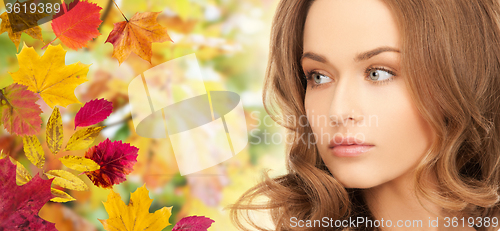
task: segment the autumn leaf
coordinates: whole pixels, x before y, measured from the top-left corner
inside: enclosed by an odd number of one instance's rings
[[[69,172],[62,170],[52,170],[45,173],[45,175],[50,179],[54,178],[54,184],[60,186],[64,188],[70,189],[78,191],[83,191],[88,190],[88,186],[80,179],[76,176]]]
[[[54,106],[54,109],[47,123],[46,134],[46,142],[49,148],[54,155],[58,153],[62,146],[63,136],[63,127],[61,115],[58,108]]]
[[[52,198],[51,201],[56,202],[67,202],[76,200],[76,199],[70,196],[70,195],[63,191],[57,189],[51,188],[51,193],[57,197]]]
[[[25,33],[32,37],[32,38],[37,39],[43,41],[42,32],[41,34],[41,29],[39,26],[33,27],[30,28],[22,31],[14,32],[13,31],[11,27],[11,25],[7,12],[4,12],[4,13],[0,15],[0,19],[2,19],[2,22],[0,26],[0,34],[5,33],[3,32],[8,32],[9,39],[15,44],[17,51],[19,51],[19,46],[21,39],[22,32],[23,33]]]
[[[19,185],[23,185],[29,182],[32,178],[31,174],[28,171],[22,164],[12,158],[10,158],[12,163],[15,164],[16,164],[16,183]]]
[[[26,168],[20,163],[11,157],[10,158],[11,162],[16,165],[16,184],[20,186],[25,184],[29,182],[32,178],[32,177]],[[66,193],[57,189],[51,188],[51,190],[52,194],[56,196],[49,201],[58,202],[66,202],[70,201],[75,200],[75,199]],[[8,156],[1,156],[0,154],[0,160]]]
[[[32,178],[32,177],[25,167],[16,160],[9,156],[3,153],[3,152],[4,151],[0,152],[0,159],[3,159],[9,157],[8,160],[9,158],[11,162],[16,165],[16,183],[20,186],[25,184],[29,182]]]
[[[0,230],[34,230],[57,231],[54,224],[41,219],[37,214],[44,204],[54,197],[50,190],[52,180],[42,180],[37,174],[32,180],[21,186],[16,185],[16,165],[6,158],[0,160],[0,199],[0,212]]]
[[[39,133],[41,129],[42,120],[40,116],[42,112],[39,105],[35,103],[39,98],[32,92],[27,90],[27,87],[17,84],[13,84],[0,91],[0,117],[6,130],[10,133],[21,135],[34,135]]]
[[[2,22],[0,26],[0,34],[7,32],[10,39],[15,45],[18,51],[22,33],[25,33],[32,37],[32,38],[37,39],[43,42],[42,33],[41,29],[38,25],[38,20],[39,20],[50,15],[44,12],[40,13],[40,11],[36,11],[32,14],[30,10],[26,11],[21,10],[17,13],[13,13],[9,14],[6,12],[0,15]],[[29,5],[35,2],[34,0],[29,0],[22,3]],[[19,0],[15,3],[20,4]]]
[[[90,179],[96,186],[104,188],[111,188],[113,184],[118,184],[126,180],[125,174],[126,175],[133,171],[133,166],[137,161],[138,148],[134,147],[129,144],[118,141],[111,142],[108,138],[98,145],[92,147],[85,153],[85,157],[93,160],[100,165],[100,170],[85,172]]]
[[[90,159],[82,157],[68,155],[63,157],[59,159],[62,163],[62,164],[71,169],[82,172],[90,171],[94,171],[100,169],[100,166],[94,161]]]
[[[82,150],[87,148],[94,142],[96,138],[100,133],[104,126],[100,127],[91,127],[79,130],[72,135],[65,148],[66,151],[77,150]]]
[[[209,218],[202,216],[189,216],[191,217],[186,217],[182,218],[179,222],[178,221],[172,230],[173,231],[184,231],[182,230],[189,231],[207,231],[207,230],[212,224],[215,221]]]
[[[153,200],[149,198],[149,192],[144,185],[131,194],[130,201],[128,205],[123,202],[120,195],[111,190],[109,194],[106,202],[103,202],[105,208],[109,216],[109,219],[105,220],[98,219],[103,225],[105,230],[112,231],[110,230],[129,231],[136,231],[140,230],[147,231],[154,231],[161,230],[170,225],[169,221],[172,207],[164,207],[154,212],[153,214],[149,213],[149,210]]]
[[[105,43],[109,42],[114,45],[113,57],[117,58],[120,64],[124,62],[130,54],[132,52],[151,63],[152,51],[152,43],[157,42],[161,43],[167,41],[171,41],[166,28],[157,23],[156,18],[162,12],[146,12],[144,13],[136,13],[130,20],[119,22],[114,24],[114,28],[109,35]]]
[[[59,13],[64,15],[56,15],[51,24],[53,30],[56,36],[55,41],[58,37],[64,45],[71,49],[77,50],[83,47],[86,47],[87,42],[95,38],[100,35],[98,28],[102,22],[100,19],[100,12],[102,8],[95,4],[84,0],[83,1],[75,0],[66,7],[65,5],[60,7],[64,10]]]
[[[23,136],[23,146],[26,157],[36,166],[41,169],[45,168],[44,167],[45,161],[45,157],[43,149],[37,137],[35,136]]]
[[[80,62],[65,66],[65,58],[66,52],[61,45],[55,46],[50,45],[41,58],[32,47],[24,47],[17,56],[20,67],[19,71],[14,73],[10,73],[15,83],[21,84],[27,86],[30,91],[40,94],[43,100],[51,107],[58,105],[65,107],[70,104],[75,103],[80,103],[74,94],[75,88],[87,80],[86,76],[90,65],[81,64]]]
[[[95,99],[85,104],[78,112],[75,117],[75,129],[78,127],[84,127],[93,125],[103,121],[105,119],[112,113],[113,107],[112,103],[104,99]]]
[[[26,4],[28,6],[33,3],[37,3],[37,0],[29,0],[20,2],[19,0],[16,0],[15,4],[11,2],[13,7],[11,13],[7,13],[10,25],[13,32],[18,32],[23,31],[30,28],[37,27],[38,25],[38,21],[43,18],[50,16],[50,14],[44,11],[35,11],[33,12],[29,10],[22,10],[22,5]],[[19,10],[16,10],[16,5],[21,6]]]

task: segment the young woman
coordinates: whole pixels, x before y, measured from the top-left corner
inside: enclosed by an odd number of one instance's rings
[[[242,196],[232,208],[231,216],[240,229],[246,229],[244,223],[249,223],[256,228],[261,227],[250,220],[247,211],[268,209],[277,230],[498,230],[500,166],[500,3],[495,0],[283,0],[279,4],[273,24],[269,65],[265,83],[264,100],[266,108],[277,122],[289,129],[294,141],[287,149],[288,174],[274,179],[265,176],[264,180]],[[265,204],[252,203],[261,195],[269,198]]]

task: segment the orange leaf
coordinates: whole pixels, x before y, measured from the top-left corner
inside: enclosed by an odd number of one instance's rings
[[[152,50],[152,42],[159,42],[172,41],[169,36],[166,28],[157,23],[156,18],[162,12],[146,12],[144,13],[136,13],[130,20],[116,23],[114,25],[114,29],[109,35],[106,41],[114,45],[113,57],[117,58],[120,64],[129,56],[132,51],[143,59],[149,61],[151,64]]]
[[[8,36],[14,43],[18,51],[22,33],[25,33],[32,37],[32,38],[37,39],[43,42],[42,31],[38,24],[38,20],[39,20],[50,15],[48,13],[36,11],[32,14],[31,10],[24,11],[20,9],[18,13],[13,12],[11,13],[4,12],[0,17],[2,21],[0,25],[0,34],[8,31]],[[31,4],[35,4],[34,0],[25,1],[22,4],[17,0],[12,7],[16,5],[22,7],[23,5],[27,6],[31,6]],[[10,9],[14,11],[16,9],[12,8]]]
[[[57,18],[53,19],[52,24],[52,28],[57,37],[55,39],[59,38],[64,45],[71,49],[77,50],[83,47],[86,47],[88,41],[100,35],[98,28],[102,21],[100,19],[100,11],[102,8],[93,3],[88,2],[85,0],[81,1],[77,0],[69,4],[68,10],[63,16],[56,15]],[[66,7],[64,6],[64,11],[66,11]]]

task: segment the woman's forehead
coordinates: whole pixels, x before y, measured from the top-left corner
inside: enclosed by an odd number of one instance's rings
[[[304,33],[304,52],[314,52],[327,56],[328,59],[341,59],[345,60],[346,56],[351,56],[354,58],[357,54],[380,47],[389,47],[400,48],[400,40],[397,25],[390,10],[385,3],[379,0],[316,0],[310,7],[305,24]]]

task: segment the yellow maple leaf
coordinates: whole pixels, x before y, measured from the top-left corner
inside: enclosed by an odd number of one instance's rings
[[[79,62],[66,66],[65,63],[65,56],[66,52],[61,45],[54,46],[50,45],[41,58],[32,47],[25,46],[17,56],[20,67],[19,71],[14,73],[10,73],[14,82],[23,85],[28,86],[28,90],[39,94],[46,103],[51,107],[58,105],[65,107],[70,104],[75,103],[80,103],[74,94],[75,88],[82,83],[88,81],[86,77],[90,65],[86,65]]]
[[[144,185],[131,194],[130,203],[127,205],[122,201],[120,195],[116,193],[112,190],[108,195],[107,201],[103,203],[105,208],[109,215],[109,219],[105,220],[98,219],[103,225],[105,230],[112,231],[137,231],[141,230],[148,231],[154,231],[161,230],[170,224],[169,219],[171,215],[171,211],[172,207],[164,207],[161,209],[154,212],[153,214],[149,213],[149,209],[153,200],[149,198],[149,191],[147,190],[145,185]]]

